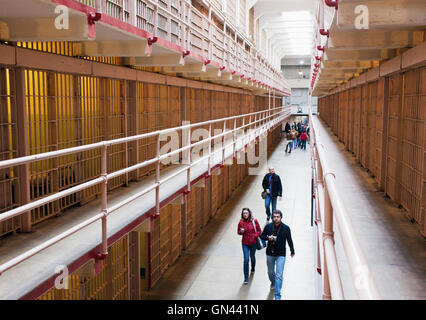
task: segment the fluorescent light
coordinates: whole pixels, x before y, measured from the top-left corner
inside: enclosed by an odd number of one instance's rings
[[[300,65],[303,65],[304,63],[303,59],[302,61],[301,59],[299,62]]]

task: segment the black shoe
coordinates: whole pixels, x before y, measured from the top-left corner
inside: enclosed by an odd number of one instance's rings
[[[255,271],[254,267],[252,270],[251,268],[251,273],[254,273]]]

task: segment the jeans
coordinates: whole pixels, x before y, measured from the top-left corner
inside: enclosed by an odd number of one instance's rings
[[[306,140],[301,140],[301,148],[302,150],[306,150]]]
[[[287,151],[289,147],[289,152],[291,153],[293,145],[293,141],[289,141],[286,146],[285,152],[287,152]]]
[[[269,194],[268,194],[265,199],[265,203],[266,213],[268,220],[271,216],[270,206],[272,202],[272,211],[273,213],[276,209],[277,199],[277,197],[273,197]]]
[[[293,143],[295,150],[297,147],[297,138],[293,139]]]
[[[274,297],[277,301],[281,299],[281,291],[283,278],[283,274],[286,257],[284,256],[271,256],[267,255],[267,263],[269,280],[271,281],[271,285],[276,287],[275,288]]]
[[[244,280],[248,282],[249,274],[249,257],[251,261],[251,269],[254,270],[256,262],[255,255],[257,248],[257,243],[256,243],[252,245],[248,245],[242,244],[243,253],[244,257],[243,267],[244,273]]]

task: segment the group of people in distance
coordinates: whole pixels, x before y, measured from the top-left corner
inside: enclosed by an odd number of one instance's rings
[[[284,267],[286,259],[286,243],[288,243],[290,248],[292,258],[295,254],[290,228],[282,222],[283,213],[276,209],[277,203],[277,199],[282,200],[282,185],[280,177],[275,172],[274,167],[269,167],[269,173],[265,175],[262,183],[265,199],[265,206],[267,219],[267,223],[262,230],[258,221],[253,215],[249,208],[243,208],[241,214],[241,220],[239,221],[237,233],[242,236],[242,246],[244,259],[243,263],[244,281],[244,285],[248,284],[249,278],[249,263],[251,260],[251,273],[255,272],[256,261],[255,252],[262,247],[258,245],[259,240],[267,241],[266,254],[266,259],[270,283],[270,289],[274,291],[274,300],[281,300],[281,293]],[[272,215],[271,212],[271,205],[272,207]],[[269,222],[272,217],[272,222]]]
[[[306,150],[306,144],[309,139],[310,131],[309,126],[305,123],[299,122],[297,123],[295,122],[291,125],[287,122],[285,126],[285,130],[284,131],[286,135],[287,143],[286,147],[285,152],[291,154],[292,150],[298,147],[303,150]]]

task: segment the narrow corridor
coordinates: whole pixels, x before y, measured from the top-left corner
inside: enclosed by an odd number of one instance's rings
[[[260,196],[262,189],[261,185],[263,177],[268,171],[265,165],[260,176],[249,176],[238,188],[230,199],[193,241],[190,247],[184,251],[178,261],[170,267],[160,281],[149,291],[145,293],[146,299],[228,299],[233,300],[272,299],[273,293],[269,288],[270,284],[267,273],[265,250],[256,252],[256,271],[250,278],[248,285],[243,285],[243,255],[241,245],[241,239],[236,232],[237,225],[240,218],[242,208],[246,206],[250,208],[262,227],[266,224],[266,216],[263,201]],[[283,184],[283,199],[278,201],[277,208],[283,212],[283,222],[290,226],[296,254],[293,258],[287,257],[284,272],[283,299],[316,299],[315,293],[314,252],[312,243],[313,231],[310,225],[311,215],[310,192],[311,178],[310,155],[309,146],[305,152],[299,149],[289,154],[284,153],[285,142],[284,138],[268,157],[268,165],[272,165],[280,176]]]
[[[426,244],[416,225],[410,222],[405,211],[396,206],[378,190],[377,184],[365,169],[361,167],[352,154],[348,152],[326,125],[315,116],[315,123],[321,142],[325,147],[330,169],[336,174],[336,183],[341,197],[355,230],[356,235],[376,283],[378,289],[383,299],[426,299]],[[336,251],[344,291],[346,299],[357,299],[338,231],[338,224],[334,222]]]

